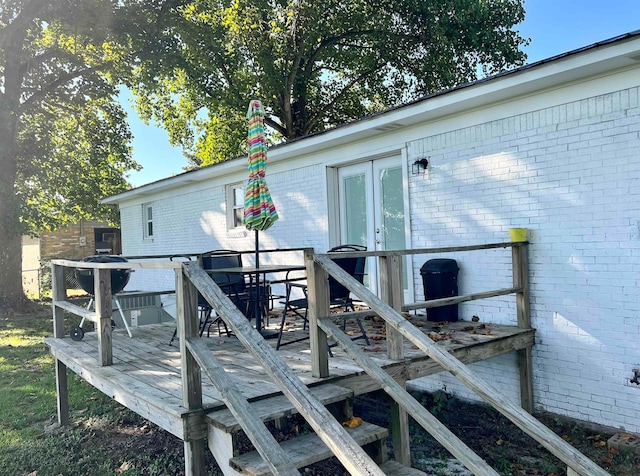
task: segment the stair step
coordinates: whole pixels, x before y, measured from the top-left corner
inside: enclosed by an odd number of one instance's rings
[[[410,467],[405,466],[398,462],[393,460],[390,460],[385,463],[380,465],[380,467],[384,472],[388,476],[426,476],[427,473]]]
[[[296,407],[282,394],[265,399],[251,402],[251,406],[258,414],[263,421],[270,421],[279,418],[297,413]],[[344,400],[353,396],[353,391],[350,389],[331,384],[325,384],[308,388],[310,393],[321,402],[324,406]],[[224,408],[220,410],[206,414],[206,418],[210,424],[228,433],[239,431],[241,427],[229,409]]]
[[[293,464],[298,468],[318,462],[333,456],[332,452],[328,448],[315,433],[309,433],[281,443],[283,450],[291,459]],[[269,468],[256,450],[233,458],[229,462],[231,468],[244,474],[254,476],[271,474]],[[359,427],[352,429],[346,429],[352,438],[361,446],[380,440],[388,436],[388,430],[364,421]]]

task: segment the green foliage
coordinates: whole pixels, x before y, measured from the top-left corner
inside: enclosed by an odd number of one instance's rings
[[[3,145],[14,153],[0,157],[4,163],[14,162],[14,186],[24,231],[35,234],[44,229],[54,229],[83,218],[116,220],[114,210],[98,203],[106,195],[126,190],[125,172],[138,166],[132,161],[130,147],[131,135],[126,122],[126,114],[114,99],[117,92],[113,82],[114,64],[126,62],[126,49],[120,45],[111,27],[118,15],[113,3],[106,0],[42,2],[12,1],[4,2],[0,22],[4,29],[0,34],[0,53],[4,83],[9,86],[0,94],[0,105],[11,110],[12,116],[0,116],[0,125],[7,126],[13,122],[15,133],[13,137],[2,136]],[[12,76],[8,69],[14,64],[18,65],[17,75]]]
[[[0,171],[0,240],[8,251],[0,255],[0,268],[6,272],[0,280],[0,308],[14,306],[23,299],[19,260],[21,235],[27,233],[34,235],[45,229],[54,229],[84,219],[117,221],[116,210],[98,203],[102,197],[128,189],[125,172],[139,167],[132,159],[129,144],[131,137],[124,112],[116,100],[117,80],[131,68],[133,60],[129,32],[120,28],[121,18],[138,5],[135,1],[125,3],[112,0],[5,0],[0,10]]]
[[[124,191],[128,188],[125,178],[126,170],[136,167],[129,157],[131,135],[126,124],[124,112],[108,98],[89,99],[83,104],[70,106],[65,114],[50,116],[39,114],[25,116],[19,137],[21,157],[30,159],[18,161],[19,171],[16,186],[22,199],[21,220],[32,234],[45,229],[55,229],[65,224],[77,223],[81,219],[106,219],[113,223],[117,223],[116,209],[100,204],[100,198]]]
[[[248,102],[254,97],[261,99],[269,112],[266,123],[274,133],[273,140],[294,139],[439,90],[476,79],[479,70],[488,75],[523,63],[526,57],[519,48],[527,42],[512,28],[524,19],[522,0],[382,0],[377,2],[333,0],[302,2],[295,0],[193,0],[149,8],[144,15],[130,20],[145,31],[136,40],[137,49],[144,52],[130,86],[138,96],[140,109],[146,118],[158,120],[169,132],[173,144],[184,146],[195,164],[215,162],[242,152]]]

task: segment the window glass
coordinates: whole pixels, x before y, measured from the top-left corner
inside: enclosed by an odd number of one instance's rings
[[[233,229],[243,227],[244,203],[244,187],[242,183],[227,185],[227,219],[228,229]]]
[[[144,238],[153,238],[153,208],[151,204],[143,204],[143,230]]]

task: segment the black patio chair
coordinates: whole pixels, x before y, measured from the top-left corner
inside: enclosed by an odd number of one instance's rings
[[[287,314],[291,312],[303,320],[303,330],[306,330],[308,322],[308,310],[307,287],[296,283],[287,283],[284,305],[276,347],[277,351],[280,346],[290,344],[307,338],[282,343],[282,337]],[[329,288],[330,308],[340,309],[344,311],[355,310],[352,298],[348,289],[329,275],[328,283]],[[363,284],[365,273],[366,257],[350,257],[348,258],[337,258],[333,261],[359,282]],[[366,251],[367,247],[360,245],[343,245],[330,249],[328,253],[335,253],[353,251]],[[369,339],[359,317],[356,317],[356,322],[360,331],[359,335],[352,337],[352,340],[365,339],[366,345],[370,345]],[[304,298],[291,299],[291,293],[294,287],[301,288],[304,294]],[[346,318],[342,318],[342,331],[346,329]],[[331,356],[331,350],[332,344],[328,349]]]
[[[242,258],[240,253],[232,250],[216,250],[201,254],[201,266],[206,271],[213,280],[238,308],[247,316],[248,310],[249,295],[247,291],[245,280],[243,275],[238,273],[215,273],[215,269],[242,267]],[[212,313],[212,309],[210,305],[199,292],[198,295],[198,305],[200,312],[200,328],[199,335],[202,336],[206,328],[207,332],[207,337],[209,337],[211,325],[217,324],[219,335],[221,324],[225,329],[225,333],[230,337],[230,333],[224,321],[218,315],[211,321]]]
[[[216,269],[242,267],[241,255],[237,252],[232,250],[216,250],[203,253],[200,258],[200,263],[203,268],[222,290],[231,300],[246,316],[249,296],[246,292],[244,277],[242,274],[220,273],[211,272]],[[217,315],[212,321],[212,308],[202,295],[198,292],[199,334],[201,337],[206,329],[209,338],[211,326],[217,323],[219,335],[221,332],[221,326],[223,326],[227,336],[231,335],[224,321]],[[171,345],[177,334],[177,330],[175,330],[169,345]]]

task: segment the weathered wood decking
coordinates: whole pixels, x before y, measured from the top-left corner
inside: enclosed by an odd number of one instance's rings
[[[168,345],[174,329],[173,324],[155,324],[132,329],[132,338],[123,330],[113,331],[113,366],[99,366],[97,359],[99,343],[96,332],[88,332],[82,341],[73,341],[69,337],[45,339],[53,355],[75,373],[107,395],[180,438],[184,437],[183,417],[189,413],[182,405],[182,393],[179,345]],[[429,322],[423,317],[411,316],[410,320],[426,333],[437,332],[444,339],[437,343],[467,364],[505,353],[530,347],[534,342],[534,330],[494,324],[463,322],[441,324]],[[216,333],[205,341],[237,387],[248,400],[256,400],[280,393],[279,389],[235,337],[220,336]],[[378,385],[338,348],[333,349],[334,357],[329,359],[330,377],[319,379],[311,376],[311,359],[308,340],[282,347],[277,353],[283,357],[289,368],[309,386],[332,382],[353,390],[356,395],[379,389]],[[370,346],[361,345],[364,341],[357,341],[367,355],[374,357],[390,375],[400,382],[441,371],[440,367],[418,350],[406,343],[402,362],[386,358],[386,341],[383,337],[384,327],[378,320],[365,320],[369,335],[375,337]],[[208,381],[203,380],[203,405],[207,411],[225,406],[218,392]],[[294,338],[304,332],[295,330],[288,333],[287,338]]]

